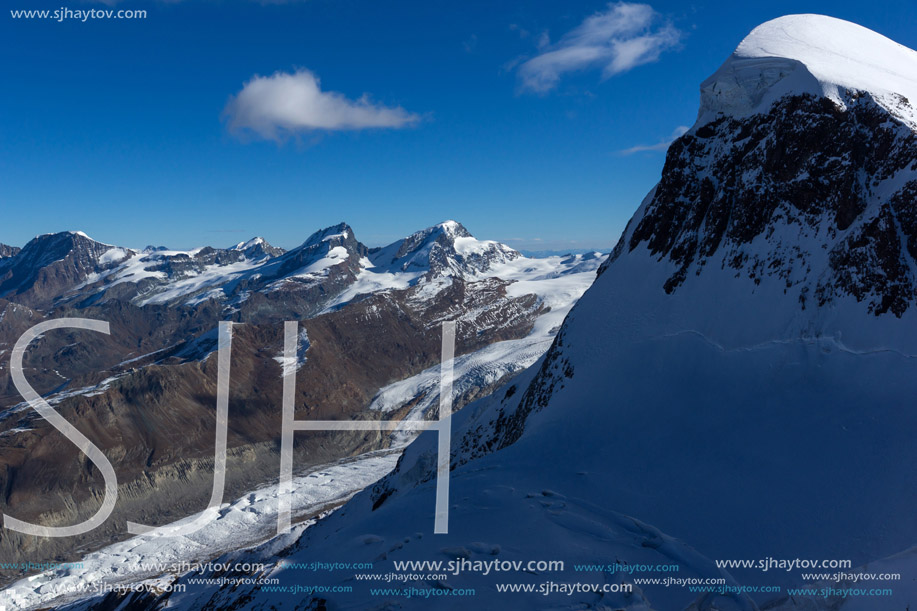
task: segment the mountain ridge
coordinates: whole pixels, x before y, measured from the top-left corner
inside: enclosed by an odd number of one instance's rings
[[[8,249],[9,255],[0,257],[0,295],[42,309],[73,303],[97,303],[111,299],[130,300],[140,305],[163,304],[194,306],[212,298],[237,306],[253,292],[302,290],[327,293],[330,299],[355,283],[361,272],[428,274],[472,278],[488,271],[493,264],[506,262],[522,256],[516,251],[497,242],[476,240],[459,222],[447,221],[416,232],[387,246],[370,249],[356,239],[353,229],[344,222],[314,232],[301,245],[289,250],[274,247],[260,236],[224,249],[206,246],[184,251],[159,247],[140,250],[103,244],[76,230],[38,236],[22,250]],[[380,260],[391,255],[389,262]]]

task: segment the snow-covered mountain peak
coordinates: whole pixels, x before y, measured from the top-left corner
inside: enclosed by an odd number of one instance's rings
[[[65,231],[36,236],[24,246],[19,255],[20,260],[27,260],[34,266],[43,266],[70,256],[85,263],[96,262],[115,247],[94,240],[81,231]]]
[[[265,239],[259,236],[246,241],[241,242],[232,247],[231,250],[236,250],[243,251],[258,245],[265,244]]]
[[[260,259],[268,257],[273,257],[281,255],[285,252],[282,248],[274,247],[263,238],[259,236],[233,246],[229,250],[242,252],[248,259]]]
[[[373,265],[396,272],[413,272],[430,273],[436,275],[453,275],[461,277],[471,277],[491,269],[493,265],[517,259],[523,255],[506,245],[493,241],[478,240],[460,223],[450,220],[414,233],[402,240],[395,242],[372,253],[371,258]]]
[[[451,237],[473,237],[470,233],[462,224],[457,221],[452,220],[448,220],[437,225],[433,229],[441,230],[445,234]]]
[[[917,186],[917,113],[908,98],[917,101],[917,53],[858,25],[818,15],[796,15],[773,20],[756,28],[712,77],[702,84],[702,104],[697,124],[670,146],[661,179],[639,208],[605,269],[615,265],[625,254],[648,255],[670,266],[652,265],[652,273],[667,277],[660,283],[666,294],[682,292],[682,298],[700,300],[705,293],[719,294],[728,285],[732,304],[740,297],[773,295],[786,310],[778,316],[773,308],[769,318],[781,323],[759,334],[755,341],[784,334],[793,318],[793,332],[810,333],[825,321],[813,321],[824,306],[856,302],[852,309],[900,317],[917,305],[917,218],[912,209]],[[712,329],[721,334],[732,316],[726,312],[703,319]],[[731,335],[750,338],[741,328]],[[637,275],[644,280],[651,276],[645,270]]]
[[[806,94],[827,97],[844,109],[853,92],[868,92],[881,104],[912,125],[917,125],[917,52],[859,25],[823,15],[804,14],[785,16],[766,22],[753,30],[719,69],[701,85],[701,104],[697,126],[703,125],[721,115],[740,117],[765,111],[777,100],[785,96]]]
[[[357,240],[351,227],[344,222],[315,232],[300,246],[272,259],[262,266],[249,272],[253,279],[269,282],[267,290],[311,288],[330,279],[333,283],[339,281],[346,285],[356,272],[368,252],[367,247]]]
[[[400,246],[396,256],[402,257],[410,253],[415,252],[428,245],[437,242],[444,244],[450,244],[454,242],[456,238],[473,238],[472,234],[460,223],[450,220],[415,232],[399,242]]]
[[[91,275],[113,267],[136,255],[134,251],[95,241],[82,232],[66,231],[55,233],[38,235],[12,256],[0,259],[0,295],[7,297],[14,295],[33,305],[47,305],[61,294],[80,284]]]
[[[307,239],[299,248],[304,249],[323,243],[332,243],[332,245],[342,245],[346,242],[350,241],[354,241],[354,233],[351,227],[347,223],[341,222],[336,225],[317,231],[311,235]]]

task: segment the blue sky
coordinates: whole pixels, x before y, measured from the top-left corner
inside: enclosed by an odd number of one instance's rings
[[[0,242],[21,245],[38,233],[78,228],[103,241],[122,245],[225,246],[260,234],[279,246],[292,247],[320,227],[347,220],[364,243],[378,246],[450,217],[462,222],[477,236],[528,249],[609,248],[638,204],[658,178],[665,158],[660,150],[624,151],[660,144],[696,118],[699,82],[715,70],[754,25],[787,13],[816,12],[855,21],[912,48],[917,47],[917,6],[909,0],[882,2],[652,2],[651,8],[594,1],[444,1],[313,0],[274,2],[195,0],[103,3],[32,0],[9,0],[8,9],[146,9],[147,19],[27,20],[0,15],[3,93],[0,99]]]

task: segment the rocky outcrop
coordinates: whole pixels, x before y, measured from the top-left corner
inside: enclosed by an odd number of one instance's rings
[[[82,283],[90,275],[114,264],[114,260],[105,260],[102,256],[113,250],[111,246],[97,242],[78,232],[65,232],[39,236],[30,241],[21,251],[12,256],[0,259],[0,297],[4,297],[32,307],[49,307],[57,297]],[[124,258],[129,254],[124,251]]]
[[[800,307],[822,305],[839,296],[852,295],[877,315],[889,312],[900,316],[917,299],[917,277],[914,273],[917,238],[917,166],[917,134],[896,120],[867,93],[851,92],[846,109],[827,99],[806,95],[785,97],[764,113],[742,118],[723,117],[692,130],[671,144],[661,180],[644,209],[634,218],[612,260],[643,245],[656,257],[675,263],[675,270],[663,285],[667,293],[676,292],[690,275],[699,276],[708,268],[727,269],[760,283],[764,277],[778,278],[790,289],[799,289]]]

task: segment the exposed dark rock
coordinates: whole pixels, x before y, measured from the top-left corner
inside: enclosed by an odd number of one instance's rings
[[[779,277],[790,287],[802,283],[821,303],[842,295],[853,295],[877,315],[889,312],[899,316],[915,302],[914,254],[917,250],[917,185],[913,180],[894,190],[889,180],[912,167],[917,159],[917,135],[865,93],[852,92],[846,109],[825,98],[804,95],[785,97],[766,113],[739,119],[724,117],[700,127],[676,140],[668,151],[662,177],[642,217],[635,218],[633,231],[612,255],[611,260],[644,244],[658,258],[674,262],[678,267],[662,288],[674,293],[690,274],[702,274],[706,265],[728,266],[759,283],[763,277]],[[797,240],[782,241],[780,230],[787,229],[814,237],[830,245],[829,270],[801,268],[812,254],[801,250]]]

